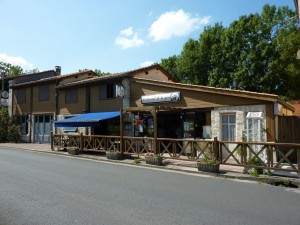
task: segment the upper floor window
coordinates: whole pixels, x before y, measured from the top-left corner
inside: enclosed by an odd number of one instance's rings
[[[49,101],[50,95],[49,85],[41,85],[43,86],[39,86],[39,101]]]
[[[16,95],[17,101],[19,104],[22,103],[26,103],[26,88],[20,88],[22,89],[17,89],[16,91]]]
[[[70,90],[66,90],[65,93],[65,103],[68,104],[73,104],[78,102],[78,90],[76,89],[68,89]]]
[[[111,84],[104,84],[100,85],[99,90],[99,99],[105,99],[114,98],[115,96],[115,84],[109,83]]]
[[[225,141],[235,141],[236,139],[236,115],[234,114],[223,114],[222,117],[222,140]]]

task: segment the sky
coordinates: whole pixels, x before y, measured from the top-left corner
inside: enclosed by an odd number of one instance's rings
[[[0,0],[0,61],[20,66],[25,70],[37,69],[41,71],[54,69],[56,65],[62,67],[62,74],[74,73],[81,69],[96,69],[106,72],[114,73],[137,69],[155,63],[159,63],[161,59],[180,54],[185,42],[190,39],[198,39],[205,26],[212,26],[216,23],[221,23],[226,27],[243,15],[248,15],[252,13],[261,13],[262,9],[265,4],[288,7],[295,10],[294,1],[290,0],[163,0],[28,0]]]

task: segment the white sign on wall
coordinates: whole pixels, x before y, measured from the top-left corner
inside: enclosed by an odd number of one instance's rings
[[[180,102],[180,92],[170,92],[172,93],[167,93],[151,95],[146,95],[141,97],[141,103],[144,104],[156,103],[167,102]]]
[[[262,118],[262,112],[248,112],[247,114],[247,118]]]

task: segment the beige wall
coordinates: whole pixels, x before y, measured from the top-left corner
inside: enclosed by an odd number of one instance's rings
[[[172,103],[160,104],[160,106],[176,107],[193,108],[208,108],[225,106],[236,105],[248,105],[261,104],[264,102],[257,100],[244,98],[233,96],[227,96],[218,94],[201,92],[197,91],[187,90],[180,90],[175,88],[163,87],[146,84],[142,84],[135,82],[131,82],[131,107],[139,107],[143,106],[140,99],[142,95],[148,95],[180,91],[181,95],[181,101],[177,103]]]
[[[146,71],[141,72],[133,75],[133,77],[143,78],[147,79],[156,80],[165,81],[169,81],[169,79],[163,72],[159,70],[154,68],[155,69],[153,69]],[[171,80],[170,82],[172,82]]]
[[[91,95],[90,100],[91,105],[90,106],[90,111],[93,112],[113,111],[119,111],[122,107],[123,100],[122,98],[104,99],[99,100],[99,85],[95,85],[90,87],[90,91]]]
[[[33,87],[33,93],[32,102],[33,100],[32,109],[32,113],[36,114],[53,113],[55,112],[55,84],[53,83],[51,84],[49,84],[49,90],[50,92],[49,97],[49,101],[39,101],[39,86],[37,86]]]
[[[26,102],[24,103],[19,104],[17,101],[16,92],[17,94],[17,89],[14,89],[13,94],[13,115],[24,115],[30,112],[30,99],[31,94],[30,87],[26,87]]]
[[[66,104],[65,101],[65,90],[61,90],[59,91],[58,104],[58,114],[67,115],[77,114],[81,114],[84,113],[86,104],[86,88],[84,87],[80,87],[82,88],[77,88],[78,90],[78,99],[77,103],[73,104]]]

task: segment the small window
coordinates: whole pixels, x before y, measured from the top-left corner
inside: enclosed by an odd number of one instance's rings
[[[225,141],[235,141],[236,139],[236,115],[234,114],[223,114],[222,117],[222,140]]]
[[[65,93],[65,103],[68,104],[73,104],[78,102],[78,93],[77,89],[69,89],[71,90],[66,90]]]
[[[39,101],[49,101],[50,96],[49,85],[41,85],[43,86],[39,86]]]
[[[115,85],[113,84],[102,84],[104,85],[100,85],[99,90],[99,97],[100,101],[101,99],[105,99],[114,98],[115,96]]]
[[[19,104],[22,103],[26,103],[26,89],[24,88],[20,88],[22,89],[17,89],[16,92],[17,101]]]
[[[114,98],[114,84],[107,84],[107,98]]]

